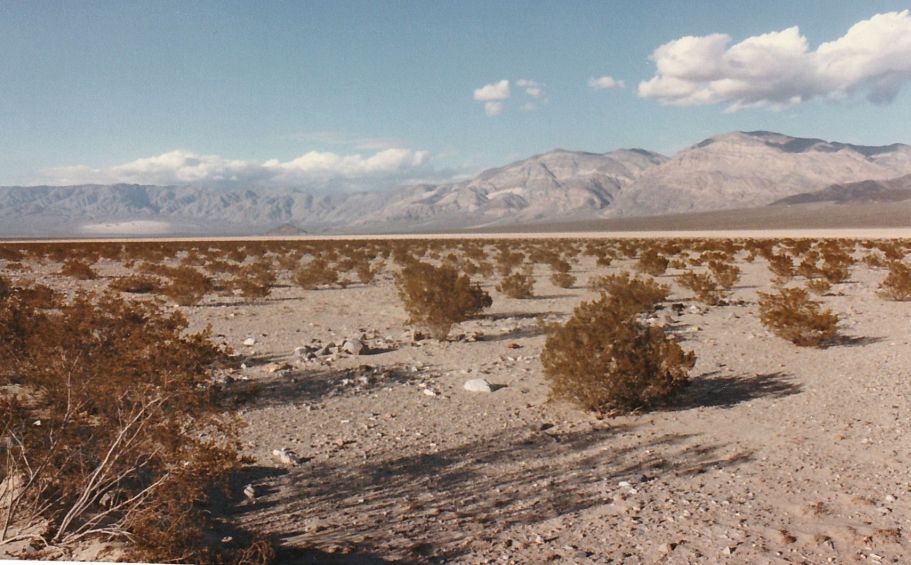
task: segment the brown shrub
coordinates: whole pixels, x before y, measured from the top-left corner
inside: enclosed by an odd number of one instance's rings
[[[897,301],[907,301],[911,300],[911,267],[902,262],[896,261],[892,261],[889,265],[889,273],[879,285],[878,294],[885,299]]]
[[[511,298],[518,299],[526,299],[534,297],[533,290],[534,282],[530,272],[515,272],[502,277],[500,282],[495,288],[500,292]]]
[[[708,264],[708,268],[719,285],[726,289],[730,289],[736,284],[740,277],[741,271],[736,265],[718,260],[711,260]]]
[[[677,280],[680,285],[694,292],[696,299],[708,305],[718,305],[722,303],[725,297],[725,293],[719,286],[715,279],[709,273],[696,273],[692,271],[687,271],[678,276]]]
[[[276,281],[276,276],[270,261],[262,259],[240,269],[237,275],[229,284],[230,288],[239,291],[240,295],[245,298],[251,300],[259,299],[267,297],[270,293]]]
[[[87,262],[76,259],[70,259],[65,261],[60,270],[60,275],[80,280],[93,280],[97,278],[97,274]]]
[[[210,278],[192,267],[183,266],[172,268],[159,268],[157,272],[165,274],[170,279],[170,283],[160,288],[159,292],[181,306],[189,306],[197,304],[214,288]]]
[[[576,283],[576,277],[567,272],[556,271],[551,274],[550,280],[552,284],[560,288],[570,288]]]
[[[665,273],[669,264],[669,260],[652,247],[642,252],[635,268],[640,272],[654,276],[658,276]]]
[[[592,279],[588,284],[592,290],[605,292],[617,299],[618,304],[622,305],[630,314],[651,310],[659,303],[667,299],[670,290],[668,286],[662,285],[651,279],[645,279],[637,277],[631,277],[627,271],[612,275],[606,275]]]
[[[775,277],[776,282],[783,284],[792,279],[795,273],[794,268],[793,261],[791,257],[785,254],[778,254],[768,253],[767,260],[769,268]]]
[[[34,525],[40,529],[32,544],[67,546],[92,536],[124,539],[134,545],[139,560],[197,562],[227,561],[232,557],[210,542],[218,524],[209,510],[215,490],[237,466],[236,420],[219,412],[218,392],[210,383],[213,368],[224,355],[210,342],[208,333],[187,334],[187,320],[178,313],[165,315],[152,303],[130,302],[111,296],[82,295],[55,310],[36,310],[10,294],[0,305],[0,355],[6,361],[0,369],[0,437],[6,438],[6,452],[0,460],[0,480],[19,480],[24,486],[8,496],[9,521],[18,526]],[[14,384],[20,393],[10,393]]]
[[[695,355],[683,351],[674,339],[667,336],[663,329],[639,323],[626,306],[613,297],[602,295],[597,301],[581,303],[567,322],[553,331],[547,338],[541,357],[546,379],[550,384],[552,398],[569,400],[587,410],[625,412],[649,406],[681,389],[688,381],[688,371],[695,363]]]
[[[811,300],[807,291],[799,288],[784,288],[773,294],[759,292],[760,321],[775,334],[799,346],[822,346],[836,335],[838,317],[828,309],[822,310],[818,302]]]
[[[806,281],[805,285],[808,290],[818,295],[823,295],[832,290],[832,285],[827,278],[817,278]]]
[[[329,265],[327,261],[321,258],[316,258],[307,265],[299,269],[294,276],[294,282],[299,286],[304,289],[312,290],[325,285],[337,285],[339,281],[339,274],[337,270]]]
[[[446,266],[436,267],[428,263],[414,262],[402,269],[394,278],[398,292],[409,318],[409,323],[426,330],[436,339],[442,340],[447,337],[452,326],[469,318],[492,304],[491,297],[477,283],[472,283],[468,276],[460,275],[456,269]]]

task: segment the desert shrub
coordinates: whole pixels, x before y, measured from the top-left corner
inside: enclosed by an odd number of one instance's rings
[[[696,299],[708,305],[718,305],[722,303],[725,297],[725,293],[711,274],[705,273],[696,273],[692,271],[687,271],[678,276],[677,280],[680,285],[694,292]]]
[[[167,267],[157,269],[157,272],[165,274],[171,281],[159,289],[160,293],[174,301],[177,305],[188,306],[198,304],[204,296],[213,290],[213,284],[210,278],[192,267],[183,266],[172,268]]]
[[[414,262],[403,268],[394,278],[398,292],[409,318],[409,323],[426,330],[435,338],[441,340],[447,337],[452,326],[471,317],[492,304],[491,297],[477,283],[472,283],[469,277],[460,274],[456,269],[446,266],[436,267],[428,263]]]
[[[560,288],[571,288],[576,281],[576,277],[571,274],[567,272],[562,272],[556,271],[551,274],[550,280],[552,284]]]
[[[230,281],[229,286],[232,290],[238,291],[242,297],[251,300],[259,299],[267,297],[270,293],[276,281],[276,275],[270,261],[261,259],[240,269],[239,270],[236,277]]]
[[[84,261],[76,259],[70,259],[65,261],[60,270],[60,275],[81,280],[93,280],[97,278],[97,273],[92,269],[91,265]]]
[[[897,261],[893,261],[888,265],[889,269],[888,274],[880,284],[878,290],[878,294],[885,299],[897,301],[907,301],[911,300],[911,267],[902,262]]]
[[[676,392],[686,384],[689,370],[695,363],[695,355],[683,351],[673,338],[666,335],[663,329],[640,323],[617,298],[603,294],[597,301],[580,303],[567,323],[553,330],[547,339],[541,355],[545,376],[549,383],[552,397],[571,401],[587,410],[623,412],[648,407]]]
[[[668,259],[653,248],[649,248],[642,252],[635,268],[640,272],[654,276],[658,276],[665,273],[669,263]]]
[[[730,289],[736,284],[740,277],[742,271],[735,265],[727,262],[716,260],[711,260],[708,264],[708,268],[714,278],[720,286],[726,289]]]
[[[19,529],[37,528],[32,544],[66,546],[94,536],[130,541],[141,560],[208,562],[231,560],[211,540],[218,524],[209,509],[227,477],[239,465],[236,420],[220,411],[218,390],[211,384],[212,371],[225,354],[210,342],[208,332],[187,334],[188,321],[179,313],[165,314],[153,303],[124,301],[111,295],[99,297],[83,294],[54,310],[35,310],[12,294],[0,302],[0,356],[6,361],[0,369],[0,434],[7,448],[0,462],[0,481],[21,486],[8,493],[5,520]]]
[[[111,281],[108,286],[111,289],[123,292],[137,294],[144,294],[154,292],[159,289],[161,282],[157,279],[152,277],[140,275],[134,275],[130,276],[118,278]]]
[[[355,271],[359,281],[364,285],[368,285],[374,280],[376,275],[382,270],[382,264],[372,268],[368,260],[357,264]]]
[[[838,317],[828,309],[822,310],[818,302],[811,300],[807,291],[799,288],[784,288],[773,294],[759,292],[759,301],[760,319],[763,325],[779,336],[799,346],[822,346],[836,335]]]
[[[775,254],[771,253],[766,257],[769,269],[773,273],[775,281],[781,284],[785,283],[793,278],[795,272],[792,258],[785,254]]]
[[[496,286],[496,290],[511,298],[520,299],[526,299],[534,297],[533,290],[534,282],[530,272],[515,272],[502,277],[500,283]]]
[[[316,258],[308,264],[300,268],[294,275],[294,282],[302,288],[312,290],[324,285],[334,285],[338,284],[339,278],[339,274],[337,270],[329,265],[327,261],[321,258]]]
[[[667,299],[669,292],[669,287],[658,283],[651,279],[645,279],[637,277],[631,277],[627,271],[612,275],[606,275],[594,278],[589,282],[589,286],[592,290],[605,292],[617,299],[618,304],[622,305],[631,313],[653,310],[655,305]]]
[[[807,280],[805,285],[808,290],[818,295],[823,295],[832,290],[832,285],[826,277]]]

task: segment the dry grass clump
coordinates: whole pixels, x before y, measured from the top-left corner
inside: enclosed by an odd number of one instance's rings
[[[526,271],[524,272],[516,272],[503,276],[500,282],[495,288],[500,292],[511,298],[518,299],[528,299],[534,296],[533,292],[534,282],[530,273]]]
[[[60,275],[80,280],[95,280],[98,276],[97,274],[92,268],[90,264],[84,261],[76,259],[68,259],[63,264],[60,271]]]
[[[708,268],[712,275],[719,285],[725,289],[731,289],[738,282],[741,275],[741,269],[732,263],[718,260],[710,260],[708,263]]]
[[[122,539],[133,547],[135,561],[230,562],[233,555],[216,542],[219,523],[209,510],[229,474],[239,466],[236,438],[237,421],[221,412],[210,376],[224,354],[210,342],[208,333],[186,334],[188,322],[180,313],[163,314],[154,303],[125,301],[110,295],[99,297],[84,294],[53,310],[33,308],[13,293],[0,302],[0,357],[6,360],[0,370],[0,435],[6,448],[0,463],[0,490],[5,489],[6,509],[0,520],[0,544],[13,528],[28,535],[33,544],[66,547],[92,537]]]
[[[308,264],[300,268],[294,275],[293,279],[296,284],[302,288],[310,290],[316,289],[322,286],[336,285],[339,281],[339,275],[338,270],[330,266],[328,262],[322,258],[316,258]]]
[[[571,401],[585,409],[603,412],[625,412],[648,407],[680,390],[688,382],[688,371],[695,363],[693,352],[686,352],[659,327],[642,324],[630,313],[629,308],[615,297],[603,294],[597,301],[580,303],[567,323],[558,327],[548,336],[541,356],[546,378],[550,384],[552,397]]]
[[[635,267],[638,271],[653,276],[658,276],[665,273],[669,264],[669,259],[653,248],[649,248],[642,252],[638,261]]]
[[[188,306],[198,304],[207,294],[213,290],[214,286],[210,278],[192,267],[186,266],[158,269],[158,272],[165,274],[170,280],[169,284],[160,288],[160,293],[174,301],[177,305]]]
[[[491,297],[476,283],[472,283],[468,276],[459,274],[456,269],[446,266],[436,267],[428,263],[414,262],[403,268],[394,278],[400,298],[409,316],[409,323],[426,330],[436,339],[442,340],[447,337],[452,326],[471,317],[492,304]]]
[[[238,270],[237,276],[229,282],[229,287],[239,292],[242,297],[251,300],[261,299],[270,295],[272,287],[276,284],[276,275],[270,261],[265,259],[261,259]]]
[[[811,300],[807,291],[799,288],[782,288],[775,294],[759,292],[759,301],[760,319],[763,325],[779,336],[799,346],[821,347],[835,337],[837,330],[838,316],[827,309],[821,309],[819,302]]]
[[[617,299],[618,304],[622,305],[631,313],[648,311],[654,308],[657,304],[666,300],[670,290],[668,286],[660,284],[651,279],[632,277],[627,271],[612,275],[606,275],[594,278],[589,282],[589,286],[592,290],[605,292]]]
[[[896,261],[892,261],[888,266],[889,270],[888,274],[880,284],[878,290],[878,294],[885,299],[897,301],[907,301],[911,300],[911,267],[902,262]]]
[[[694,292],[696,299],[707,305],[719,305],[724,301],[725,293],[713,276],[708,273],[696,273],[692,271],[686,271],[678,276],[677,280],[680,285]]]

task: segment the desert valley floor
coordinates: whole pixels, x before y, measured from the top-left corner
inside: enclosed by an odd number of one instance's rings
[[[231,376],[232,384],[255,392],[240,408],[243,448],[255,463],[247,468],[237,487],[252,486],[252,495],[231,511],[241,526],[273,537],[301,562],[374,563],[676,563],[721,562],[744,563],[907,562],[911,556],[911,302],[886,301],[876,293],[887,269],[856,262],[847,281],[816,298],[839,316],[839,337],[826,348],[798,347],[766,330],[757,316],[757,292],[772,289],[766,260],[745,261],[742,250],[735,261],[744,273],[723,305],[705,306],[675,281],[682,269],[670,268],[655,280],[671,287],[671,296],[652,317],[697,356],[689,387],[668,405],[649,412],[601,418],[567,403],[551,401],[539,356],[546,339],[546,325],[565,322],[579,302],[598,296],[586,286],[592,276],[635,270],[636,259],[618,258],[606,267],[579,253],[570,272],[578,279],[570,289],[553,286],[546,265],[535,265],[534,298],[512,299],[494,289],[500,277],[473,276],[493,297],[493,307],[453,328],[449,340],[416,339],[396,291],[391,260],[371,283],[306,291],[291,282],[289,272],[281,270],[270,297],[258,300],[209,295],[199,305],[182,307],[196,330],[211,324],[216,341],[232,348],[243,364]],[[102,259],[94,267],[102,278],[81,282],[59,276],[60,263],[47,262],[5,276],[37,280],[61,291],[102,286],[127,272],[121,264]],[[301,457],[298,465],[281,465],[272,452],[285,447]],[[479,377],[490,382],[493,392],[469,392],[463,383]],[[360,355],[335,348],[354,338],[367,347]]]

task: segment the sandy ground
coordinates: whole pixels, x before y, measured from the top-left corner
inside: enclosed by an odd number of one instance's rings
[[[412,340],[388,270],[367,286],[307,291],[288,285],[276,288],[270,298],[253,304],[210,297],[200,306],[185,309],[197,329],[211,323],[217,338],[247,357],[247,369],[235,377],[261,388],[257,397],[242,408],[244,449],[257,461],[241,482],[253,484],[256,497],[237,508],[236,517],[245,527],[271,535],[288,547],[310,550],[292,554],[303,562],[384,563],[683,563],[906,562],[911,560],[911,372],[911,303],[884,302],[874,291],[885,272],[860,265],[822,301],[840,316],[840,342],[826,349],[799,348],[765,331],[757,317],[756,292],[770,287],[765,261],[738,264],[745,272],[729,306],[702,308],[667,275],[658,278],[675,289],[670,301],[698,306],[678,316],[669,308],[659,313],[684,346],[698,355],[690,389],[667,410],[601,420],[565,404],[551,402],[538,357],[545,339],[540,323],[565,321],[578,301],[595,297],[584,286],[590,276],[632,269],[628,260],[603,268],[580,256],[575,289],[554,288],[539,265],[534,299],[512,300],[493,289],[496,280],[484,281],[495,303],[483,316],[455,327],[452,341]],[[318,341],[320,345],[365,336],[371,353],[300,359],[294,349]],[[270,452],[278,448],[292,448],[304,461],[294,468],[278,465]],[[464,391],[464,381],[480,377],[500,387],[490,394]]]

